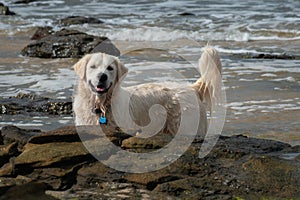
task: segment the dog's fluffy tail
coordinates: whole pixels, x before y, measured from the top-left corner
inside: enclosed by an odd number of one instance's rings
[[[221,93],[221,79],[222,67],[219,55],[218,54],[217,50],[212,47],[208,45],[205,49],[201,56],[199,60],[199,69],[201,74],[201,78],[200,78],[193,84],[193,88],[197,91],[200,96],[201,100],[205,101],[208,105],[208,109],[211,111],[213,102],[214,103],[218,103],[220,101]]]

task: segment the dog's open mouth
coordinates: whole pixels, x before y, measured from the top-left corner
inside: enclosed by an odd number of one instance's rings
[[[90,80],[89,82],[90,86],[93,92],[94,91],[95,93],[102,94],[107,93],[110,88],[112,84],[110,84],[107,88],[107,86],[103,84],[99,84],[96,86],[94,86],[91,82]]]
[[[99,93],[105,92],[106,90],[105,86],[103,85],[99,85],[95,87],[95,90]]]

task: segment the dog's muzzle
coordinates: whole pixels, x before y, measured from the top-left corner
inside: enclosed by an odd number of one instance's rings
[[[96,93],[101,95],[102,94],[107,93],[112,84],[111,83],[107,83],[108,76],[104,73],[99,75],[99,80],[96,86],[91,83],[93,82],[89,81],[89,84],[93,92],[94,91]]]

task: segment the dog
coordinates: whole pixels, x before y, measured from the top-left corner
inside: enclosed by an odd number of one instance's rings
[[[76,73],[79,79],[78,87],[75,93],[73,105],[76,126],[90,125],[111,126],[124,128],[126,130],[139,130],[148,134],[152,134],[162,131],[175,136],[183,121],[183,114],[187,120],[183,122],[188,124],[184,127],[196,126],[198,134],[203,136],[207,130],[207,110],[211,110],[212,103],[213,99],[217,99],[220,92],[221,84],[220,85],[222,67],[218,53],[213,47],[207,46],[199,59],[199,68],[201,76],[194,84],[168,83],[149,83],[123,88],[121,84],[128,71],[128,70],[120,61],[117,57],[102,53],[87,54],[73,66]],[[198,113],[193,114],[194,110]]]

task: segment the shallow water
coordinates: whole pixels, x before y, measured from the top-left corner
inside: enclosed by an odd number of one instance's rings
[[[35,93],[44,96],[71,100],[77,78],[71,67],[78,60],[74,59],[44,59],[23,57],[18,54],[24,46],[29,43],[36,26],[51,25],[57,30],[61,28],[55,21],[66,16],[75,15],[91,16],[104,20],[105,24],[95,25],[72,26],[67,28],[72,28],[96,35],[104,35],[112,39],[119,48],[125,53],[121,59],[129,69],[129,73],[125,81],[125,85],[130,85],[147,82],[180,81],[194,82],[200,75],[197,71],[197,61],[208,40],[219,51],[222,59],[223,69],[223,81],[226,89],[227,103],[227,117],[223,131],[224,135],[238,134],[245,133],[251,136],[271,138],[286,141],[292,144],[300,144],[300,103],[299,99],[300,83],[300,32],[299,28],[300,20],[300,1],[294,0],[281,2],[277,1],[264,1],[264,5],[257,1],[172,1],[156,1],[152,4],[145,1],[130,1],[125,5],[119,0],[107,2],[72,0],[74,1],[52,1],[39,1],[25,5],[17,5],[9,1],[4,1],[18,16],[0,16],[0,85],[1,97],[15,96],[18,92]],[[13,124],[26,127],[33,126],[47,130],[66,124],[73,124],[72,116],[15,116],[2,115],[0,125]],[[291,60],[257,59],[248,59],[243,55],[265,53],[275,55],[286,53],[294,56],[298,59]],[[181,16],[185,11],[195,15]]]

